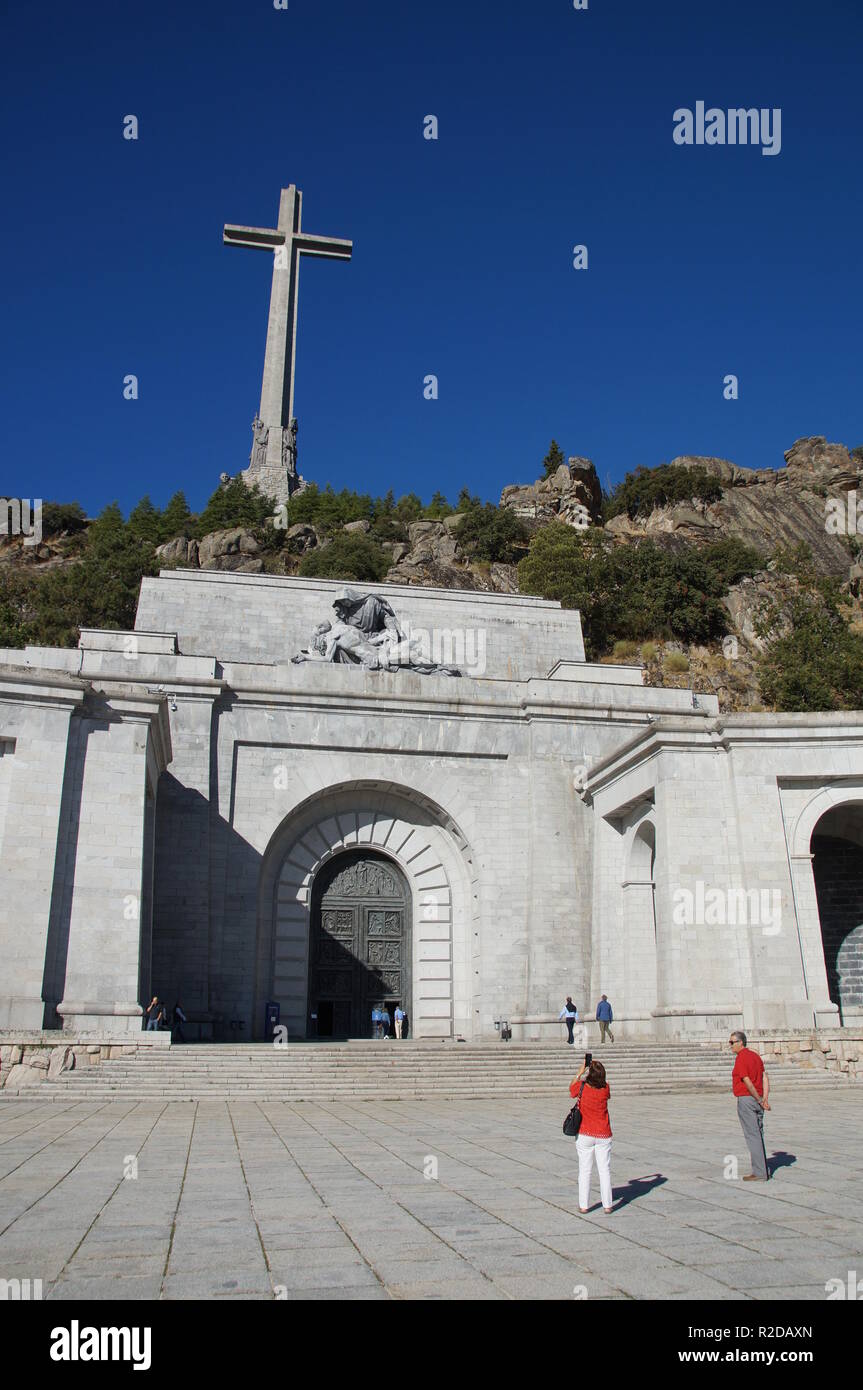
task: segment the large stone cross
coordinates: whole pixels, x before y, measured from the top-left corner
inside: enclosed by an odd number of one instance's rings
[[[263,490],[283,501],[285,484],[289,493],[296,480],[296,443],[290,428],[293,420],[299,261],[301,254],[348,261],[352,253],[352,241],[307,234],[301,227],[302,193],[293,185],[281,190],[278,223],[275,229],[225,224],[223,238],[224,244],[274,251],[274,261],[262,390],[259,417],[253,424],[254,438],[251,466],[245,475],[249,482],[258,482]]]

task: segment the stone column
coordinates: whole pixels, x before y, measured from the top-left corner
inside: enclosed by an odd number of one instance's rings
[[[813,867],[813,854],[792,855],[790,862],[793,882],[795,907],[806,998],[806,1013],[789,1026],[807,1027],[812,1025],[812,1014],[816,1028],[836,1028],[839,1024],[839,1007],[830,999]]]
[[[41,1029],[45,1024],[44,981],[51,936],[52,906],[57,860],[61,853],[61,813],[70,760],[70,717],[84,699],[84,683],[62,672],[37,671],[5,668],[0,677],[0,735],[3,741],[1,774],[5,812],[0,823],[0,1029]]]
[[[152,976],[146,983],[151,990],[180,1000],[189,1019],[208,1026],[211,1021],[211,873],[218,872],[224,880],[224,863],[215,857],[221,845],[213,845],[212,826],[218,823],[218,802],[213,789],[213,706],[221,688],[177,687],[174,697],[176,708],[171,714],[173,759],[169,776],[163,779],[156,820]]]
[[[158,779],[172,757],[166,698],[107,683],[93,696],[93,710],[85,717],[83,762],[76,852],[69,866],[70,881],[64,1000],[56,1007],[65,1031],[121,1034],[140,1030],[142,1010],[139,994],[142,960],[150,950],[149,882],[152,871],[151,835],[147,832],[148,798],[154,798]]]
[[[624,985],[621,1013],[626,1015],[626,1037],[652,1037],[654,1032],[653,1013],[657,1006],[657,972],[654,886],[652,881],[627,881],[622,884],[622,923],[621,934],[624,945],[624,955],[621,962]]]

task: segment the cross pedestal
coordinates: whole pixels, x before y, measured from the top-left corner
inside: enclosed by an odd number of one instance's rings
[[[296,422],[294,416],[294,393],[299,263],[301,254],[339,260],[351,259],[352,241],[313,235],[302,231],[302,193],[293,185],[281,190],[278,223],[275,229],[225,224],[223,236],[224,244],[272,251],[274,261],[261,399],[258,415],[253,423],[253,444],[249,468],[240,475],[250,484],[257,483],[263,491],[284,503],[299,485],[296,456]]]

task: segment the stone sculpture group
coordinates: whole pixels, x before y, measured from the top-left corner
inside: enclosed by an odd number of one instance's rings
[[[420,674],[440,674],[448,676],[461,676],[458,668],[432,662],[423,650],[419,639],[405,634],[398,622],[391,606],[387,601],[373,594],[361,594],[347,588],[332,604],[337,620],[333,623],[325,620],[316,626],[308,648],[303,650],[292,659],[294,663],[319,662],[354,664],[369,670],[394,670],[407,668]]]

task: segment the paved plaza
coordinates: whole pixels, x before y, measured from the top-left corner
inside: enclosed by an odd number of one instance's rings
[[[346,1103],[167,1102],[45,1103],[35,1099],[0,1103],[0,1279],[41,1279],[46,1299],[452,1299],[695,1298],[703,1300],[826,1299],[825,1283],[863,1269],[863,1092],[779,1095],[768,1119],[768,1151],[777,1170],[770,1185],[741,1182],[750,1168],[731,1096],[612,1096],[614,1213],[605,1216],[595,1187],[589,1215],[578,1214],[575,1145],[560,1132],[568,1097],[553,1101]]]

